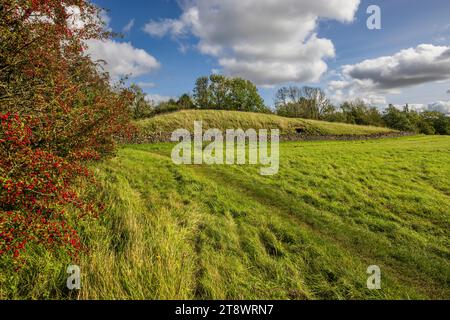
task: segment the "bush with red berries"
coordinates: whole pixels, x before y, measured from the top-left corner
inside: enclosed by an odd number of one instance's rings
[[[21,254],[30,245],[39,245],[49,249],[64,248],[71,254],[76,254],[80,248],[80,239],[64,210],[69,206],[77,208],[80,217],[98,213],[101,206],[82,199],[74,192],[74,181],[81,176],[90,176],[85,162],[100,159],[115,151],[115,137],[123,137],[130,129],[129,122],[130,116],[128,107],[133,97],[129,90],[119,87],[111,87],[108,75],[100,71],[99,67],[84,53],[86,40],[106,38],[110,36],[104,29],[98,8],[84,0],[0,0],[0,226],[0,257],[20,258]]]

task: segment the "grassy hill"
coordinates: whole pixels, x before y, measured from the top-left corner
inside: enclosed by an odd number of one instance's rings
[[[245,130],[252,128],[256,130],[263,129],[280,129],[281,135],[292,135],[297,133],[296,130],[301,129],[306,135],[320,135],[324,136],[331,135],[364,135],[379,134],[395,132],[395,130],[371,126],[363,126],[339,123],[334,123],[319,121],[302,119],[288,118],[267,114],[230,111],[208,110],[186,110],[158,116],[149,119],[138,121],[137,124],[146,135],[150,136],[158,133],[170,133],[179,128],[184,128],[193,131],[193,122],[202,120],[204,129],[216,128],[221,130],[241,128]]]
[[[75,262],[81,266],[82,288],[73,298],[88,299],[317,299],[449,298],[450,294],[450,241],[448,231],[450,227],[450,137],[438,136],[362,141],[289,142],[281,144],[280,173],[275,176],[260,176],[257,166],[176,166],[170,159],[172,144],[131,145],[122,147],[116,157],[95,166],[94,170],[104,191],[94,194],[106,204],[106,212],[101,218],[80,225],[80,232],[89,251]],[[28,257],[30,263],[16,273],[0,272],[0,297],[64,298],[71,297],[65,289],[67,264],[75,263],[55,253],[37,252]],[[367,290],[367,267],[378,264],[382,273],[382,290]]]

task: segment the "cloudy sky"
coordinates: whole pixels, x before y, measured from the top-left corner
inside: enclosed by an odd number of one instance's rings
[[[256,83],[267,104],[272,105],[275,91],[282,85],[309,85],[322,87],[336,104],[346,99],[361,98],[381,108],[388,103],[399,105],[407,103],[418,109],[432,109],[450,113],[450,1],[446,0],[193,0],[93,0],[101,7],[109,9],[104,15],[110,29],[122,33],[124,37],[101,43],[94,41],[89,44],[89,51],[94,58],[108,61],[107,69],[114,78],[131,74],[130,82],[138,83],[155,100],[178,96],[192,90],[194,81],[198,76],[216,73],[247,78]],[[381,8],[381,30],[368,30],[366,22],[370,15],[366,11],[371,4]]]

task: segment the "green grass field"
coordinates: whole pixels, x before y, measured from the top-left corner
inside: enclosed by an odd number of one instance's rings
[[[313,120],[293,118],[287,118],[269,114],[232,111],[208,110],[186,110],[158,116],[136,122],[137,126],[143,130],[143,132],[149,135],[161,132],[166,133],[170,133],[179,128],[185,128],[192,132],[193,130],[194,121],[203,121],[203,129],[212,129],[216,128],[222,130],[237,128],[246,130],[251,128],[256,130],[263,129],[280,129],[280,134],[285,135],[295,134],[297,129],[303,129],[305,134],[314,135],[368,135],[373,134],[395,132],[395,130],[385,128],[370,126],[363,126],[340,123],[333,123]]]
[[[82,289],[75,295],[70,295],[65,288],[66,266],[72,262],[65,257],[38,251],[29,256],[29,265],[16,273],[0,269],[0,298],[157,299],[441,299],[450,298],[450,137],[437,136],[345,142],[290,142],[281,144],[280,171],[277,176],[260,176],[257,166],[175,166],[170,159],[172,144],[134,145],[121,147],[116,158],[97,164],[94,170],[103,186],[103,192],[97,195],[108,207],[102,218],[83,223],[79,229],[90,251],[81,259]],[[379,265],[382,273],[382,290],[368,290],[366,286],[368,265]]]

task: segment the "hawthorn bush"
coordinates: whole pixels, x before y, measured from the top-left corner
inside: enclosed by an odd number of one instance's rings
[[[133,99],[131,91],[119,86],[111,87],[108,74],[101,72],[97,65],[85,54],[85,41],[91,39],[105,39],[111,35],[104,31],[99,9],[85,0],[0,0],[0,234],[0,257],[10,257],[18,259],[29,244],[41,245],[50,250],[63,247],[71,254],[76,254],[80,247],[80,241],[74,226],[69,223],[64,211],[64,206],[71,205],[79,209],[79,219],[85,215],[98,213],[102,205],[87,202],[79,198],[72,188],[75,179],[81,176],[91,176],[85,166],[87,161],[97,160],[113,152],[115,148],[115,137],[122,137],[128,134],[130,116],[128,107]]]

